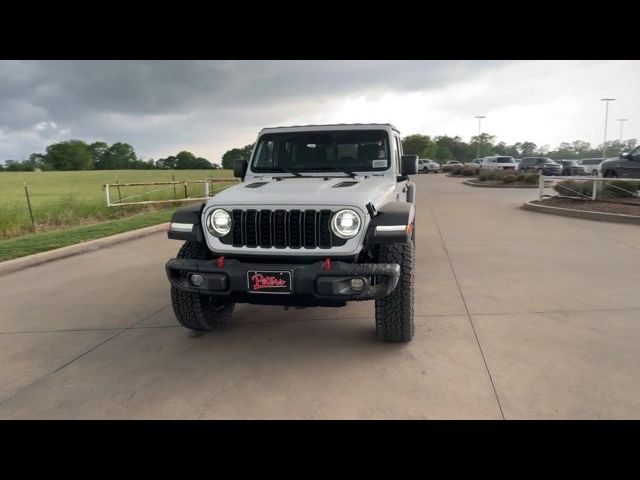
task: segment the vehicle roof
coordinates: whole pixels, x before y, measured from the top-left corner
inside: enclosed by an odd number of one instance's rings
[[[400,131],[393,125],[389,123],[354,123],[350,124],[342,123],[340,124],[330,124],[308,125],[286,126],[270,127],[264,128],[259,132],[260,134],[267,133],[287,132],[310,131],[341,130],[361,130],[370,129],[373,127],[383,127],[383,129],[400,133]]]

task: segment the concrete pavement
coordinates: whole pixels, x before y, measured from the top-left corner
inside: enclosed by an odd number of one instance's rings
[[[461,180],[440,175],[418,175],[416,294],[416,337],[410,345],[387,345],[374,340],[373,302],[353,303],[341,309],[317,308],[284,311],[283,307],[239,306],[229,327],[198,337],[177,325],[170,307],[164,263],[180,246],[162,233],[5,275],[0,282],[0,418],[595,418],[640,418],[640,264],[640,232],[639,227],[544,215],[518,208],[534,195],[528,190],[477,189],[461,185]]]

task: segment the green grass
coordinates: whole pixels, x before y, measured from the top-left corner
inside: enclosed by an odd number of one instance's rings
[[[127,218],[60,230],[26,235],[6,240],[0,240],[0,261],[4,261],[50,250],[86,241],[141,228],[168,222],[173,212],[178,206],[165,210],[141,214]]]
[[[114,184],[117,179],[121,183],[172,181],[174,174],[177,181],[192,180],[202,180],[208,177],[233,179],[232,170],[111,170],[106,171],[50,172],[0,172],[0,240],[21,236],[31,232],[31,225],[23,182],[27,182],[36,225],[36,232],[45,232],[101,222],[167,208],[167,205],[106,207],[103,185],[107,183]],[[163,186],[129,187],[121,187],[122,198],[132,195],[145,194],[131,201],[183,198],[185,194],[183,185],[178,185],[175,190],[171,187],[155,193],[145,193]],[[204,196],[202,183],[188,186],[188,196]],[[117,188],[111,188],[111,201],[118,200]],[[216,191],[232,184],[213,184]]]

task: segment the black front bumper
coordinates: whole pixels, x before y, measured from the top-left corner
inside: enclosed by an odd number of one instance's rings
[[[216,259],[209,260],[178,259],[174,258],[167,262],[166,267],[167,276],[172,285],[179,290],[210,295],[223,298],[228,302],[301,306],[341,306],[351,300],[368,300],[384,297],[396,288],[400,274],[400,266],[396,264],[360,264],[337,261],[332,261],[327,271],[323,261],[304,264],[266,264],[245,262],[235,259],[224,259],[223,265],[219,267]],[[291,293],[261,293],[249,292],[246,272],[255,270],[262,271],[291,271]],[[352,289],[349,282],[354,278],[364,279],[364,288],[358,291]],[[203,277],[201,285],[195,286],[191,281],[191,276],[194,272]]]

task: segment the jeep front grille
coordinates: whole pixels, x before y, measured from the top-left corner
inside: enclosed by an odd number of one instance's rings
[[[332,210],[264,210],[250,209],[246,210],[234,209],[232,213],[233,227],[231,234],[220,239],[224,243],[232,243],[233,247],[268,248],[330,248],[336,244],[345,243],[331,234],[330,225]]]

